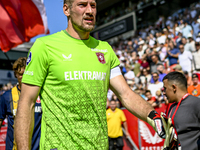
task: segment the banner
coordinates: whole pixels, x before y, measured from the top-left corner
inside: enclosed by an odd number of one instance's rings
[[[0,0],[0,31],[0,47],[2,51],[6,52],[10,50],[11,48],[23,43],[23,42],[27,42],[33,37],[40,34],[45,34],[49,33],[47,25],[47,18],[45,9],[44,4],[40,1],[42,0]]]
[[[124,109],[123,111],[126,117],[127,121],[128,130],[131,137],[131,138],[137,147],[138,149],[143,150],[161,150],[163,146],[164,142],[164,139],[160,138],[151,126],[147,123],[141,120],[140,120],[129,112],[128,110]],[[158,107],[154,109],[160,114],[162,112],[164,112],[165,113],[167,106],[168,105],[162,104],[162,107]]]
[[[7,127],[1,127],[0,136],[0,150],[5,150],[5,143],[6,139]]]

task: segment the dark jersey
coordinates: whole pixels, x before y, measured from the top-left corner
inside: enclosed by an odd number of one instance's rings
[[[0,120],[4,120],[6,117],[7,115],[8,123],[7,133],[6,140],[6,150],[11,150],[13,149],[14,133],[14,127],[13,129],[14,122],[14,118],[16,114],[16,109],[14,105],[16,104],[14,103],[18,103],[18,100],[13,102],[13,97],[12,90],[8,90],[10,91],[6,91],[0,98]],[[39,99],[36,101],[35,108],[35,123],[33,135],[32,140],[32,150],[39,150],[40,131],[41,119],[42,113],[40,100]],[[20,91],[17,86],[17,90],[20,95]]]
[[[189,95],[189,96],[182,100],[182,101],[174,117],[174,122],[175,128],[177,132],[178,136],[178,140],[181,146],[181,150],[200,150],[200,99],[196,97]],[[177,106],[177,103],[174,103],[169,111],[169,117],[171,118],[173,115]]]

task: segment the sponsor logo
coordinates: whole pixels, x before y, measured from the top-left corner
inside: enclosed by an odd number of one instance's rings
[[[105,64],[106,62],[105,61],[104,54],[102,53],[96,53],[98,59],[100,63]]]
[[[65,79],[66,81],[69,80],[105,80],[106,78],[106,73],[102,72],[98,72],[94,71],[93,72],[89,71],[75,71],[71,72],[73,71],[67,71],[69,72],[64,72]]]
[[[156,119],[155,122],[157,129],[158,133],[161,133],[162,132],[161,125],[162,127],[161,120],[160,119]]]
[[[156,132],[153,136],[152,134],[148,127],[144,122],[140,121],[140,127],[139,125],[140,129],[140,132],[142,137],[145,141],[146,143],[153,144],[159,143],[163,141],[164,140],[160,138],[157,134]]]
[[[195,88],[192,92],[192,95],[197,95],[198,93],[198,92]]]
[[[27,65],[31,62],[32,56],[32,52],[30,52],[28,57],[27,60],[26,65]]]
[[[25,71],[24,73],[25,75],[29,75],[33,76],[33,71]]]
[[[103,53],[108,52],[107,49],[103,50],[104,49],[99,49],[91,48],[92,51],[99,52],[105,52]]]
[[[163,146],[151,146],[147,147],[142,147],[141,150],[162,150],[163,148]]]
[[[62,53],[63,59],[64,57],[63,61],[72,61],[71,56],[72,58],[72,54],[69,54],[69,56],[67,56],[63,54]]]

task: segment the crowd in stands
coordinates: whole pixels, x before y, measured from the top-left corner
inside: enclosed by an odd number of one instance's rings
[[[4,94],[5,92],[6,91],[7,91],[14,87],[15,86],[11,84],[13,83],[8,82],[8,83],[3,85],[0,89],[0,96]]]
[[[109,22],[116,18],[120,17],[124,15],[133,11],[135,11],[139,10],[144,7],[151,3],[156,3],[161,0],[140,0],[132,1],[134,0],[130,0],[128,1],[124,1],[111,8],[110,8],[104,13],[99,13],[97,16],[97,21],[96,25],[98,26]]]
[[[157,21],[154,26],[150,26],[145,29],[141,29],[134,37],[127,39],[120,39],[115,43],[111,44],[121,63],[120,66],[123,75],[131,89],[140,95],[155,107],[159,107],[161,103],[168,103],[166,99],[163,97],[162,92],[163,84],[162,80],[164,76],[168,73],[172,71],[178,71],[183,73],[187,79],[188,83],[188,87],[193,85],[193,81],[192,75],[198,77],[198,82],[199,84],[200,62],[200,13],[199,9],[200,7],[200,3],[193,3],[189,8],[185,8],[178,11],[171,16],[168,17],[167,21],[163,22],[162,15]],[[109,89],[108,96],[108,100],[117,99],[117,98]],[[200,87],[199,89],[194,89],[200,91]]]

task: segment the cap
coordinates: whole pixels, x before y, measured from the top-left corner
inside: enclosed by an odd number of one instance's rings
[[[173,67],[173,69],[182,70],[182,68],[178,63],[177,65]]]
[[[193,74],[192,77],[193,78],[198,78],[198,75],[197,74]]]
[[[138,42],[139,45],[144,44],[144,40],[142,40]]]
[[[187,36],[187,38],[192,38],[192,34],[190,32]]]

